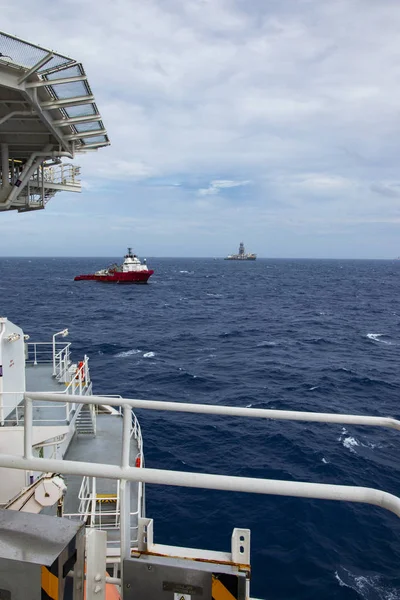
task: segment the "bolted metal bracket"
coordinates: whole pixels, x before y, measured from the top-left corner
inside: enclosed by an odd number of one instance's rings
[[[139,551],[151,551],[153,544],[153,538],[154,534],[153,529],[153,519],[145,518],[139,518],[138,529],[138,547]]]
[[[234,528],[233,531],[231,541],[231,545],[232,561],[237,564],[244,565],[250,565],[250,537],[251,533],[249,529]]]

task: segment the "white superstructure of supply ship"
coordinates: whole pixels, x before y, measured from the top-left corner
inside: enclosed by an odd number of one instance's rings
[[[0,320],[0,600],[99,600],[121,598],[125,600],[245,600],[250,599],[250,530],[235,528],[226,549],[218,551],[162,545],[154,542],[153,521],[145,512],[145,483],[359,502],[377,505],[400,516],[400,498],[377,489],[315,483],[270,480],[162,470],[146,467],[140,426],[133,412],[135,408],[257,418],[355,424],[400,429],[400,422],[390,418],[253,409],[205,404],[155,401],[93,395],[88,355],[74,357],[64,322],[49,340],[32,340],[24,332],[22,323],[15,324],[3,316]],[[82,64],[76,60],[0,32],[0,133],[1,167],[0,210],[23,212],[42,209],[58,191],[80,191],[79,167],[71,163],[78,154],[108,146],[109,139]],[[193,513],[193,528],[201,526]]]

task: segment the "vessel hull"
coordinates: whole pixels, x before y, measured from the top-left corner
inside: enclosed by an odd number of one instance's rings
[[[119,272],[110,273],[106,275],[88,274],[79,275],[74,278],[75,281],[95,281],[104,283],[127,284],[147,284],[149,277],[155,272],[152,270],[148,270],[148,271]]]
[[[237,258],[235,257],[227,257],[223,260],[238,261],[255,261],[256,259],[256,257]]]

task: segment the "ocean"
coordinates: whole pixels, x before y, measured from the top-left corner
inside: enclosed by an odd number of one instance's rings
[[[53,333],[68,326],[76,362],[88,353],[95,394],[121,394],[125,397],[252,407],[399,417],[400,261],[304,260],[259,260],[247,263],[208,259],[147,259],[155,272],[147,286],[115,286],[73,281],[73,276],[106,266],[117,259],[1,258],[0,263],[0,287],[2,314],[22,327],[33,341],[49,341]],[[228,551],[233,527],[251,528],[252,568],[251,596],[268,599],[400,599],[400,521],[395,515],[366,505],[155,486],[146,487],[147,516],[154,518],[156,542]],[[138,410],[142,427],[146,466],[196,472],[374,487],[400,495],[399,432],[377,428],[254,420]]]

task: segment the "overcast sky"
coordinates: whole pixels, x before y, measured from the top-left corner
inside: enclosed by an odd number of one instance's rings
[[[390,258],[400,255],[399,93],[400,89],[400,2],[396,0],[115,0],[18,0],[0,0],[1,30],[69,55],[83,63],[112,143],[111,147],[75,159],[82,167],[82,194],[59,193],[43,212],[0,215],[0,254],[5,255],[121,256],[129,244],[142,256],[222,256],[236,250],[240,241],[261,257],[319,257]]]

